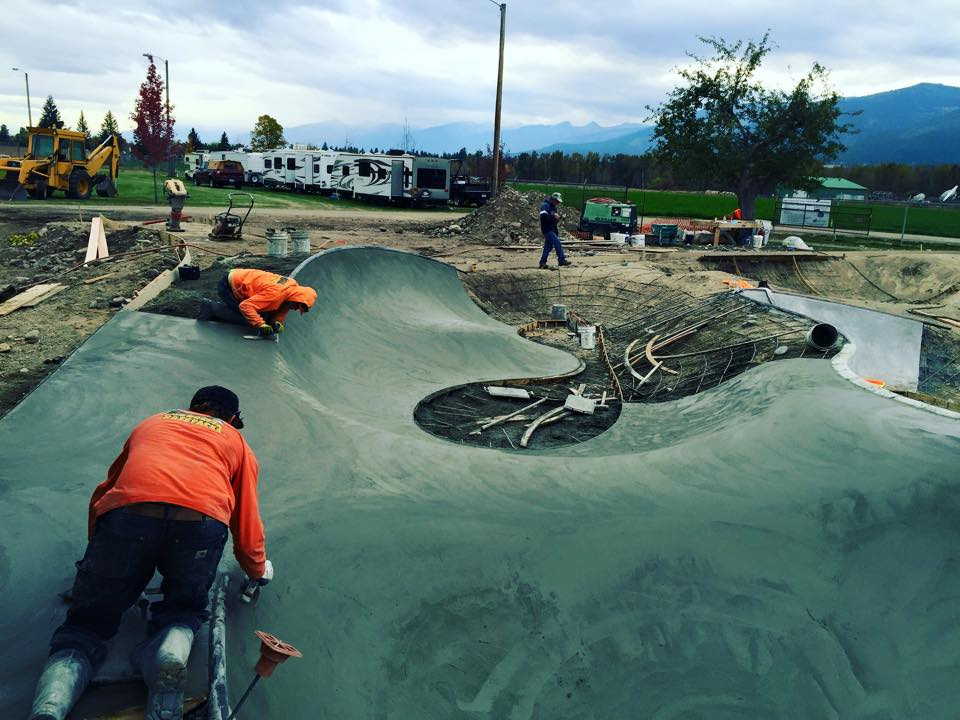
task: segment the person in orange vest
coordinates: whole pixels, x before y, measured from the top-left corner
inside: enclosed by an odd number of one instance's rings
[[[271,272],[254,269],[236,268],[227,272],[218,285],[218,294],[222,302],[218,303],[204,299],[197,319],[204,320],[217,320],[239,324],[246,324],[256,329],[262,337],[285,331],[286,317],[292,309],[304,314],[316,303],[317,293],[312,287],[300,285],[291,278]]]
[[[195,392],[188,410],[177,409],[155,414],[139,423],[132,431],[101,484],[95,489],[89,502],[88,545],[78,568],[66,621],[52,634],[50,655],[37,685],[31,720],[64,720],[107,655],[106,642],[117,633],[123,613],[136,602],[158,569],[161,574],[163,599],[151,605],[150,638],[137,651],[136,659],[148,688],[147,717],[181,718],[187,662],[196,632],[207,618],[208,595],[229,533],[233,536],[233,550],[240,567],[253,581],[265,586],[273,577],[273,564],[266,556],[264,529],[257,504],[258,462],[239,430],[243,427],[237,395],[225,387],[208,385]]]

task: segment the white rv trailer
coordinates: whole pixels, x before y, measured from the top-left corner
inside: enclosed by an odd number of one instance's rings
[[[327,193],[331,192],[330,183],[330,174],[333,169],[336,153],[328,151],[292,149],[278,149],[263,152],[263,181],[265,187],[294,189],[300,191]]]
[[[266,150],[262,153],[263,163],[263,184],[265,188],[281,189],[285,188],[305,190],[302,185],[298,187],[296,178],[298,170],[302,175],[304,160],[304,152],[283,148],[281,149]]]
[[[303,184],[308,191],[324,194],[332,193],[331,182],[331,174],[334,169],[337,153],[330,151],[313,150],[304,152],[301,168],[296,171],[295,180]]]
[[[192,179],[195,171],[200,168],[204,161],[204,153],[186,153],[184,156],[184,161],[187,167],[184,172],[184,177],[189,180]]]
[[[244,167],[244,183],[250,185],[262,185],[264,169],[264,154],[260,152],[248,152],[246,156],[245,160],[241,161]]]
[[[413,156],[401,153],[373,154],[362,154],[337,152],[330,173],[330,187],[340,195],[348,194],[359,199],[374,199],[386,202],[405,202],[417,204],[446,204],[449,198],[450,178],[450,162],[441,158]]]

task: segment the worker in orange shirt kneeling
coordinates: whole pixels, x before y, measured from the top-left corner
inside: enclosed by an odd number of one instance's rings
[[[317,293],[312,287],[299,285],[294,279],[274,273],[255,269],[234,268],[227,273],[221,280],[218,286],[219,303],[209,300],[202,301],[198,320],[215,320],[248,325],[256,329],[260,335],[266,336],[284,332],[287,315],[292,309],[304,314],[316,303]]]
[[[135,426],[104,480],[94,491],[89,504],[89,543],[78,568],[66,621],[53,633],[50,655],[37,686],[31,720],[62,720],[77,701],[106,655],[106,642],[117,633],[122,614],[136,602],[158,569],[161,574],[163,599],[151,605],[150,638],[135,655],[149,690],[146,717],[181,719],[187,662],[194,636],[207,617],[208,596],[230,529],[235,556],[247,576],[265,586],[273,577],[273,564],[266,558],[264,530],[257,505],[258,464],[255,456],[239,431],[243,426],[236,394],[221,386],[209,386],[197,390],[187,410],[173,410],[153,415]]]

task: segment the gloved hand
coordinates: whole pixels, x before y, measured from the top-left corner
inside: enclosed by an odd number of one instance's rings
[[[270,325],[265,323],[259,326],[259,334],[264,337],[271,336],[274,332],[274,328]]]
[[[265,562],[265,568],[263,576],[257,581],[261,587],[266,585],[270,583],[274,576],[274,568],[271,560],[267,559]]]
[[[284,332],[285,328],[284,324],[280,321],[273,322],[273,329],[275,333],[279,334]]]

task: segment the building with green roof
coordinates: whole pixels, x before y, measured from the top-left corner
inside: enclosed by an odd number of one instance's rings
[[[816,178],[820,183],[820,187],[813,191],[793,190],[783,194],[784,196],[828,200],[849,200],[862,201],[867,199],[868,188],[843,178],[827,177],[820,177]]]

